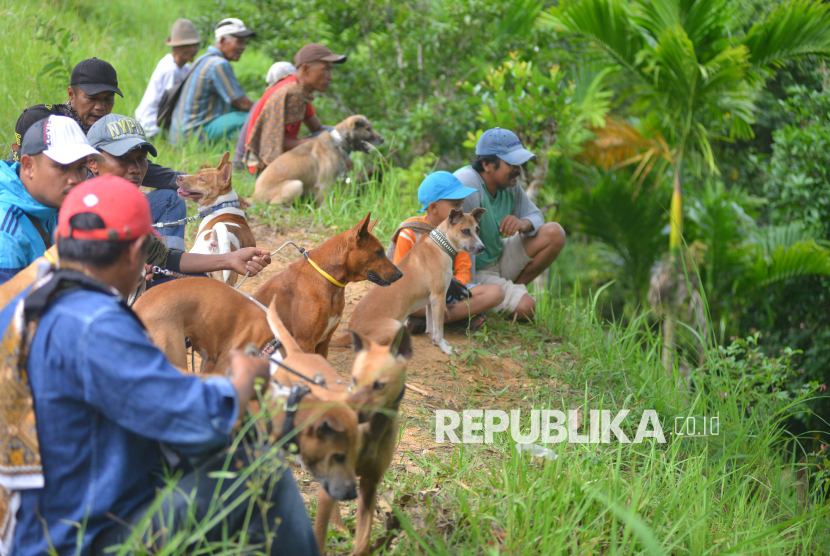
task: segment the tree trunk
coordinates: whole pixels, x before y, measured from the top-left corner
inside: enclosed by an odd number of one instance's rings
[[[665,370],[670,373],[672,372],[676,350],[675,345],[675,331],[676,323],[679,317],[679,287],[686,287],[684,280],[679,279],[678,272],[683,273],[680,267],[680,247],[683,227],[681,170],[682,156],[678,159],[675,171],[670,211],[671,225],[670,238],[669,271],[677,284],[676,288],[670,288],[671,293],[665,301],[665,308],[663,324],[663,350],[662,359]]]
[[[529,199],[535,204],[539,192],[544,185],[548,171],[550,161],[548,158],[539,156],[537,158],[535,167],[531,177],[531,180],[526,190],[526,193]]]

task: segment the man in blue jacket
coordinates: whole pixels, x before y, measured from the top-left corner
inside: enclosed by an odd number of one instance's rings
[[[234,552],[316,556],[318,551],[308,515],[291,473],[274,458],[257,466],[259,487],[249,499],[250,480],[243,479],[251,460],[247,438],[236,451],[228,451],[233,424],[255,394],[254,382],[269,380],[268,360],[233,354],[231,379],[180,373],[150,341],[142,324],[122,300],[131,292],[143,268],[148,241],[152,232],[149,203],[134,185],[119,177],[108,176],[87,181],[67,195],[56,227],[61,268],[18,296],[0,314],[0,388],[5,402],[0,408],[0,495],[0,515],[17,517],[10,544],[7,529],[0,530],[0,544],[11,548],[10,556],[33,556],[47,553],[97,556],[126,541],[136,526],[142,551],[157,552],[160,546],[187,538],[195,519],[202,527],[191,550],[209,550],[208,543],[224,541]],[[182,473],[175,491],[155,505],[157,489],[165,487],[165,463]],[[195,468],[173,462],[168,454],[200,461]],[[270,447],[256,445],[254,449],[267,453]]]
[[[20,146],[20,162],[10,163],[0,160],[0,283],[4,283],[42,254],[52,243],[52,234],[56,224],[58,210],[71,189],[87,178],[87,156],[103,160],[99,152],[92,147],[78,124],[68,117],[53,115],[31,126]]]

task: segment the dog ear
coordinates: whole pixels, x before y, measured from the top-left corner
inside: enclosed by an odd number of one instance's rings
[[[353,126],[354,127],[356,128],[361,127],[366,127],[367,123],[367,122],[363,116],[358,116],[355,120]]]
[[[453,225],[459,222],[463,216],[463,211],[459,209],[452,209],[450,213],[448,218],[449,222]]]
[[[352,339],[352,343],[354,352],[357,353],[361,351],[369,349],[370,344],[370,340],[358,332],[351,330],[347,330]]]
[[[332,434],[336,432],[344,432],[345,428],[341,422],[337,419],[333,418],[327,418],[317,427],[316,432],[317,437],[319,438],[329,434]]]
[[[289,356],[294,353],[303,351],[285,327],[278,315],[276,308],[276,296],[272,301],[268,308],[267,315],[267,321],[275,338],[281,342],[286,351],[286,355]]]
[[[217,169],[221,169],[223,165],[228,164],[229,160],[229,151],[226,151],[218,166],[217,165]]]
[[[368,232],[371,233],[374,227],[378,220],[378,218],[375,219],[369,223],[368,228]]]
[[[471,213],[472,217],[476,220],[477,223],[480,223],[483,216],[483,214],[487,212],[487,209],[479,207],[480,208],[475,208]]]
[[[370,233],[369,226],[371,211],[366,216],[362,218],[358,224],[354,227],[355,236],[359,239]]]
[[[390,352],[396,357],[402,357],[410,360],[413,354],[412,349],[411,338],[405,326],[402,325],[390,347]]]

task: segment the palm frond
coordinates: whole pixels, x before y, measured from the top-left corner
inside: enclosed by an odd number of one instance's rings
[[[537,24],[541,27],[583,37],[591,41],[597,47],[635,75],[645,79],[636,63],[636,55],[643,48],[645,41],[640,29],[632,25],[628,3],[623,0],[570,0],[558,7],[542,12],[537,20]]]
[[[749,291],[794,278],[811,275],[830,275],[830,250],[817,244],[805,229],[798,224],[785,226],[768,228],[760,231],[755,239],[753,256],[744,277],[739,286]]]
[[[789,60],[810,54],[830,55],[830,5],[817,0],[791,0],[774,9],[765,21],[755,24],[749,31],[743,41],[751,53],[750,61],[754,69],[763,69],[773,65],[781,65]]]

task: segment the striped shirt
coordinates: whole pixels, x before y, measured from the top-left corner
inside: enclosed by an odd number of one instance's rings
[[[183,87],[171,120],[170,139],[173,144],[179,144],[189,138],[195,131],[232,110],[231,103],[246,95],[237,79],[229,62],[216,47],[210,46],[205,54],[194,63],[192,74]]]

